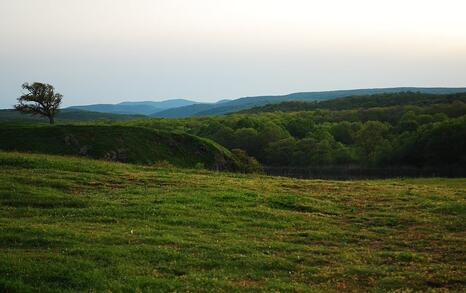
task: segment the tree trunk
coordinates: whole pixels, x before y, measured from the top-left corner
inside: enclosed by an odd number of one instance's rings
[[[52,116],[47,117],[49,118],[49,120],[50,124],[54,124],[54,117]]]

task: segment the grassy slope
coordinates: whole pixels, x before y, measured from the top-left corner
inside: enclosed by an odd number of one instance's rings
[[[56,118],[56,122],[85,121],[98,120],[121,121],[129,120],[134,119],[140,119],[146,117],[143,115],[137,115],[135,114],[131,115],[123,114],[103,113],[79,110],[67,109],[61,109]],[[43,123],[48,124],[49,122],[47,118],[40,116],[35,116],[27,114],[23,114],[17,111],[13,110],[4,109],[0,109],[0,123],[12,122],[16,122]]]
[[[80,126],[64,125],[48,126],[6,125],[0,127],[0,149],[50,154],[69,155],[79,155],[94,158],[136,163],[151,164],[158,161],[167,161],[177,166],[186,167],[193,167],[198,163],[202,163],[208,168],[234,170],[238,165],[228,150],[210,141],[190,135],[158,131],[140,127],[84,125]]]
[[[0,291],[86,291],[90,289],[133,292],[137,288],[143,291],[179,291],[264,290],[337,292],[354,290],[361,291],[406,288],[424,291],[443,288],[463,292],[466,288],[466,185],[465,180],[436,179],[339,182],[302,180],[205,172],[176,169],[162,169],[82,159],[0,152]]]

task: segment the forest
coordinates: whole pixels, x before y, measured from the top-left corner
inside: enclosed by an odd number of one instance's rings
[[[110,123],[122,123],[126,125],[142,126],[164,130],[186,132],[198,136],[208,138],[226,147],[249,163],[251,171],[260,170],[261,166],[294,167],[353,166],[368,167],[404,167],[409,166],[419,168],[463,168],[466,164],[466,94],[434,95],[409,92],[392,94],[384,94],[361,97],[351,97],[319,102],[287,102],[255,108],[247,112],[226,115],[172,119],[154,118]]]

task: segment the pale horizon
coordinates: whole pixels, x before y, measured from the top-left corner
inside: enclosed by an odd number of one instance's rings
[[[229,1],[225,0],[158,0],[154,1],[104,0],[85,1],[57,0],[0,0],[0,108],[10,108],[21,93],[21,83],[38,81],[52,84],[64,97],[64,106],[129,101],[155,101],[179,98],[207,102],[251,96],[289,94],[287,93],[364,88],[407,87],[466,87],[466,19],[463,15],[466,10],[466,3],[457,0],[435,1],[376,1],[360,0],[356,1],[252,0]]]

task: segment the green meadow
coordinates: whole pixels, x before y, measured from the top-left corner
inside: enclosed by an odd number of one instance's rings
[[[164,292],[169,291],[222,292],[288,291],[293,292],[464,292],[466,288],[466,179],[399,179],[368,181],[303,180],[259,175],[247,175],[170,167],[156,167],[98,161],[73,157],[0,152],[0,292]]]

